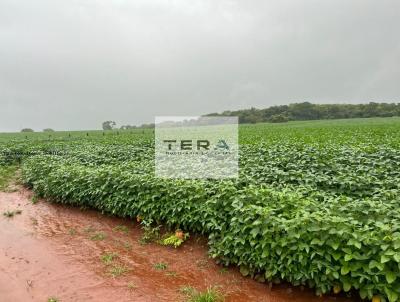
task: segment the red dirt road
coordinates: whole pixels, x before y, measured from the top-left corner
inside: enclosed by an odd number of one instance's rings
[[[284,285],[275,286],[271,289],[265,284],[241,276],[235,268],[224,270],[207,257],[207,248],[204,237],[193,237],[181,247],[177,249],[162,246],[155,244],[142,245],[138,242],[142,234],[138,224],[129,220],[105,216],[95,211],[79,209],[40,201],[34,205],[30,200],[31,192],[22,188],[19,192],[9,193],[0,192],[0,302],[23,302],[32,301],[45,302],[51,297],[57,297],[60,302],[73,301],[94,301],[98,302],[115,301],[185,301],[185,296],[178,290],[183,286],[191,286],[199,290],[204,290],[210,286],[217,286],[225,296],[225,301],[266,301],[270,302],[297,301],[315,302],[320,301],[352,301],[341,297],[316,297],[311,290],[302,290]],[[113,252],[118,256],[110,265],[102,262],[101,255]],[[113,266],[125,267],[128,271],[119,276],[113,277],[109,273]],[[20,209],[22,213],[10,218],[4,216],[2,212]],[[167,264],[166,270],[156,270],[154,264],[163,262]],[[129,232],[122,232],[114,228],[122,225],[128,227]],[[105,239],[99,238],[99,234],[105,235]]]

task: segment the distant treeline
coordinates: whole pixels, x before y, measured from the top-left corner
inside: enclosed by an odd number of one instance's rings
[[[400,116],[400,103],[379,103],[371,102],[367,104],[314,104],[307,102],[285,105],[273,106],[263,109],[252,108],[233,111],[225,111],[221,113],[211,113],[203,116],[239,116],[239,123],[255,123],[266,122],[279,123],[291,121],[334,119],[362,118],[377,117],[387,117]],[[139,126],[133,125],[124,125],[118,128],[124,130],[142,128],[154,128],[154,123],[144,124]],[[103,130],[113,130],[118,129],[115,121],[105,121],[102,125]]]
[[[367,104],[314,104],[308,102],[296,103],[286,105],[274,106],[264,109],[258,109],[254,108],[232,111],[225,111],[222,113],[213,113],[205,115],[207,116],[239,116],[239,123],[248,123],[271,122],[276,123],[281,122],[310,120],[333,119],[361,118],[378,117],[387,117],[400,116],[400,103],[377,103],[371,102]]]
[[[131,125],[124,125],[120,127],[120,129],[125,130],[131,129],[144,128],[154,128],[155,126],[155,124],[154,123],[151,123],[147,124],[143,124],[139,126]]]
[[[134,129],[141,128],[141,129],[146,128],[154,128],[154,123],[150,124],[143,124],[139,126],[133,125],[122,125],[119,129],[124,130]],[[105,130],[114,130],[118,129],[118,128],[116,123],[117,122],[109,120],[111,121],[106,121],[102,123],[102,129]]]

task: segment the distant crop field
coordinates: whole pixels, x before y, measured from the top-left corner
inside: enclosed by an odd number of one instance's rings
[[[312,143],[325,141],[334,138],[337,143],[362,143],[374,139],[380,140],[388,137],[387,143],[396,143],[395,137],[400,137],[400,117],[391,117],[389,118],[370,118],[331,120],[302,121],[271,124],[273,123],[241,124],[239,130],[239,136],[242,144],[248,144],[264,142],[275,142],[293,140],[300,140]],[[85,140],[90,141],[94,140],[106,142],[121,142],[134,144],[139,140],[153,139],[154,135],[154,129],[139,129],[105,131],[101,130],[73,131],[37,132],[17,133],[0,133],[0,143],[17,142],[30,141],[28,142],[65,141]]]
[[[318,294],[344,291],[370,299],[375,296],[398,302],[400,290],[400,118],[373,118],[340,120],[293,122],[278,124],[240,124],[240,178],[230,180],[189,180],[155,179],[154,174],[154,129],[39,133],[0,134],[0,164],[4,166],[21,162],[23,184],[33,189],[37,195],[62,203],[94,208],[117,216],[133,218],[140,217],[148,221],[161,222],[167,226],[208,236],[210,255],[224,265],[238,265],[243,275],[269,282],[287,281],[294,285],[305,285],[315,289]]]

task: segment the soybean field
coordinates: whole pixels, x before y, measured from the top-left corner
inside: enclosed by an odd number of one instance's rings
[[[54,202],[93,209],[116,216],[134,219],[139,218],[153,225],[161,224],[169,228],[207,236],[209,255],[223,266],[238,266],[242,275],[267,283],[287,282],[295,286],[300,285],[314,289],[317,295],[345,293],[354,297],[377,301],[400,301],[400,118],[372,118],[339,120],[294,122],[271,124],[242,124],[239,129],[240,151],[240,178],[227,180],[201,180],[159,179],[154,177],[154,130],[150,129],[40,133],[0,133],[0,170],[9,172],[11,166],[20,169],[23,184],[34,191],[37,196]]]

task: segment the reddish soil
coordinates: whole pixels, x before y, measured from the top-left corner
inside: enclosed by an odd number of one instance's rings
[[[106,216],[91,210],[83,210],[43,201],[33,204],[30,199],[32,192],[21,188],[18,192],[8,193],[0,192],[0,301],[9,302],[46,301],[51,297],[57,297],[61,302],[72,301],[152,301],[185,301],[185,295],[178,290],[184,286],[191,286],[199,290],[204,290],[210,286],[217,286],[225,296],[225,301],[267,301],[271,302],[292,301],[352,301],[341,297],[316,297],[311,290],[296,288],[285,285],[274,286],[270,288],[265,284],[241,276],[236,268],[223,269],[207,256],[207,247],[205,238],[193,236],[182,246],[176,249],[155,244],[142,245],[138,242],[143,233],[137,223],[129,220]],[[112,277],[109,272],[114,265],[126,267],[128,271],[119,276]],[[117,253],[117,258],[110,264],[104,264],[100,257],[107,252]],[[19,210],[23,212],[10,218],[3,215],[6,210]],[[161,262],[168,264],[166,270],[156,270],[154,265]],[[121,224],[129,228],[127,233],[114,229]],[[104,240],[94,240],[93,236],[99,233],[105,234]]]

